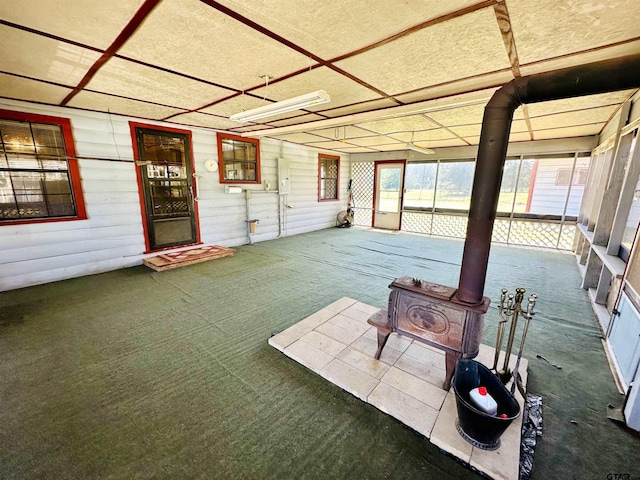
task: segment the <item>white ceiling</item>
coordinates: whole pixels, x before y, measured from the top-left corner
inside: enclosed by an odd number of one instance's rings
[[[375,0],[341,0],[333,3],[312,0],[58,0],[0,1],[0,97],[120,114],[187,125],[273,137],[300,144],[347,153],[401,151],[409,140],[425,148],[478,145],[484,105],[496,88],[516,77],[640,52],[640,2],[636,0]],[[634,90],[529,105],[516,111],[511,142],[597,135]],[[320,89],[327,90],[332,102],[272,118],[253,124],[240,124],[227,119],[231,114]],[[272,77],[267,86],[262,78],[265,74]]]

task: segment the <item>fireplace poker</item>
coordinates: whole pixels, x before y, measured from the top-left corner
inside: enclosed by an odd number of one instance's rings
[[[507,292],[507,288],[503,288],[501,292],[501,299],[499,307],[498,307],[500,319],[498,326],[497,337],[495,351],[494,361],[492,369],[496,375],[498,371],[497,367],[499,360],[504,333],[505,327],[508,320],[508,315],[504,312],[505,308],[505,301]],[[511,307],[513,299],[513,295],[510,293],[508,303],[505,309],[509,310]]]
[[[519,313],[522,313],[521,303],[526,291],[524,288],[516,288],[516,292],[515,295],[509,295],[505,315],[507,319],[511,318],[511,323],[505,353],[505,357],[502,371],[498,372],[497,373],[504,385],[513,377],[509,369],[509,363],[516,332]]]
[[[524,388],[523,388],[521,380],[519,377],[519,366],[523,352],[529,324],[534,314],[533,309],[537,299],[537,294],[533,293],[528,300],[528,304],[526,313],[522,312],[525,319],[525,323],[522,336],[520,343],[518,355],[513,374],[513,382],[511,388],[510,393],[513,394],[517,385],[518,388],[523,397],[525,396]]]

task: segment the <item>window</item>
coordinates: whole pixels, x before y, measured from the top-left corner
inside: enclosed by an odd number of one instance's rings
[[[419,208],[432,209],[435,196],[435,182],[437,175],[438,164],[434,161],[429,163],[407,163],[406,167],[405,182],[404,206],[408,208]]]
[[[471,161],[449,161],[445,162],[441,162],[439,167],[435,198],[435,208],[442,211],[459,210],[465,211],[469,209],[471,197],[471,193],[475,166],[475,162]]]
[[[572,170],[569,168],[561,168],[557,170],[555,185],[560,186],[565,186],[569,185]],[[582,186],[586,185],[586,181],[588,173],[588,168],[580,168],[576,170],[576,173],[572,185],[577,185]]]
[[[0,110],[0,223],[9,224],[86,218],[74,145],[71,130],[71,125],[68,119]]]
[[[320,154],[318,163],[319,177],[319,201],[339,200],[339,157],[335,156]]]
[[[220,183],[260,183],[260,171],[259,140],[241,137],[222,133],[218,133],[218,151]]]

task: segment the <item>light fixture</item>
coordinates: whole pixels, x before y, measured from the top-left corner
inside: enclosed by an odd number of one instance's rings
[[[253,109],[241,112],[230,116],[230,120],[238,122],[248,122],[296,110],[304,109],[304,108],[330,102],[330,98],[326,91],[322,90],[309,93]]]
[[[426,154],[435,154],[436,152],[432,149],[427,149],[419,147],[413,144],[413,142],[408,142],[405,148],[419,153]]]

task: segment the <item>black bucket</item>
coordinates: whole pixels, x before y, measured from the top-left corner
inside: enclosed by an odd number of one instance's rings
[[[509,392],[498,378],[485,366],[473,360],[458,359],[453,382],[453,388],[456,398],[458,417],[456,424],[458,431],[462,437],[474,446],[486,450],[496,450],[500,445],[500,437],[509,426],[520,414],[520,407],[514,396]],[[496,402],[498,407],[497,416],[490,415],[476,408],[471,402],[470,391],[479,386],[484,386]]]

